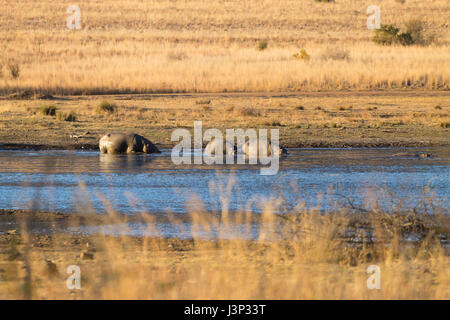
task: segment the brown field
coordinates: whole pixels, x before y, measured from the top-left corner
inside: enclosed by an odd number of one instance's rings
[[[449,92],[390,92],[326,93],[279,94],[273,95],[238,94],[194,95],[130,95],[65,97],[53,100],[0,100],[0,143],[2,147],[61,148],[96,148],[99,138],[109,131],[135,132],[146,136],[162,148],[172,147],[175,143],[170,141],[172,131],[177,128],[192,128],[194,121],[201,120],[204,128],[220,128],[224,133],[226,128],[257,128],[280,129],[280,142],[287,147],[346,147],[369,146],[415,146],[448,145],[450,125]],[[56,116],[41,115],[41,106],[56,106],[56,113],[75,113],[76,122],[63,121]],[[97,106],[105,100],[116,106],[114,112],[97,112]]]
[[[27,89],[58,94],[172,92],[259,92],[336,90],[349,89],[353,90],[414,88],[419,89],[449,89],[450,71],[450,34],[448,26],[450,7],[447,0],[422,1],[408,0],[403,4],[394,0],[379,1],[382,23],[403,27],[410,20],[418,19],[423,20],[426,34],[434,35],[436,39],[430,46],[380,46],[370,42],[374,32],[366,27],[366,9],[372,2],[337,0],[331,3],[322,3],[311,0],[289,0],[209,1],[203,0],[181,1],[139,0],[117,1],[76,1],[81,9],[82,30],[72,31],[66,28],[67,1],[2,0],[0,16],[0,42],[2,73],[0,80],[0,90],[3,94]],[[308,61],[297,60],[292,56],[303,48],[311,56]],[[11,77],[9,66],[18,64],[19,78]],[[256,49],[260,41],[267,41],[268,48],[260,52]]]

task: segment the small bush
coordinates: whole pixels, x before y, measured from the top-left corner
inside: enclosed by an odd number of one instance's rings
[[[274,121],[268,122],[266,122],[266,125],[274,127],[275,127],[279,126],[277,127],[284,126],[278,121],[272,120]]]
[[[114,104],[112,104],[107,101],[104,101],[97,105],[96,109],[95,109],[97,113],[112,113],[116,110],[117,106]]]
[[[442,108],[440,105],[436,105],[434,108],[434,109],[439,110],[443,109]]]
[[[329,127],[332,128],[337,128],[341,127],[341,124],[335,122],[331,122]]]
[[[450,122],[441,122],[440,125],[441,128],[450,128]]]
[[[203,105],[203,104],[207,105],[211,103],[211,99],[204,99],[202,100],[197,100],[195,103],[198,105]]]
[[[300,105],[301,106],[298,106],[294,109],[299,110],[305,110],[304,106]]]
[[[315,0],[315,2],[326,3],[334,2],[334,0]]]
[[[66,113],[58,112],[57,115],[57,119],[61,121],[65,121],[74,122],[76,121],[76,117],[75,113],[71,112],[70,113]]]
[[[380,29],[375,30],[375,34],[373,38],[373,42],[383,45],[390,45],[394,43],[400,29],[395,27],[391,25],[388,25],[382,24]]]
[[[375,31],[375,36],[373,37],[373,41],[378,44],[387,45],[398,44],[406,46],[413,45],[427,45],[431,44],[434,40],[434,35],[425,35],[425,29],[423,21],[414,19],[406,23],[405,26],[406,31],[401,33],[399,28],[391,25],[381,25],[381,28]]]
[[[16,63],[10,63],[8,66],[11,76],[15,79],[19,78],[20,74],[20,68],[18,64]]]
[[[51,106],[41,106],[40,109],[41,114],[45,116],[55,116],[57,108],[54,106],[49,105]]]
[[[396,41],[400,44],[404,46],[408,46],[414,44],[414,41],[411,35],[412,34],[406,33],[401,33],[396,36]]]
[[[298,60],[301,60],[306,61],[310,60],[310,56],[306,51],[305,49],[300,49],[300,51],[299,52],[294,54],[293,57]]]
[[[244,116],[251,116],[255,117],[260,116],[260,111],[250,106],[248,106],[240,109],[240,114]]]
[[[267,41],[263,41],[259,42],[257,46],[257,50],[261,51],[265,51],[263,50],[267,49],[268,45]]]
[[[427,44],[425,38],[424,33],[424,29],[425,29],[423,21],[416,19],[415,19],[408,21],[406,24],[406,33],[411,39],[412,43],[417,44],[423,45]]]

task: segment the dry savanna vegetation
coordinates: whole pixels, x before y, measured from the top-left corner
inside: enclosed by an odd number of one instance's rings
[[[81,30],[69,30],[66,26],[68,3],[64,1],[9,1],[1,0],[0,35],[1,64],[0,92],[6,94],[17,91],[28,90],[58,94],[150,92],[225,92],[276,91],[415,88],[424,89],[449,89],[450,35],[448,25],[450,10],[447,0],[422,1],[418,0],[397,1],[393,0],[378,1],[382,24],[394,26],[404,33],[413,24],[412,36],[422,40],[408,47],[400,44],[382,45],[372,42],[375,32],[366,28],[367,8],[372,2],[343,0],[324,2],[310,0],[190,1],[131,0],[125,1],[76,1],[81,9]]]
[[[108,131],[135,132],[145,136],[162,148],[172,146],[171,134],[175,128],[192,128],[194,121],[202,120],[204,128],[279,128],[281,142],[285,147],[340,147],[449,145],[450,34],[448,26],[449,0],[376,0],[381,9],[382,31],[367,30],[367,8],[373,2],[346,0],[325,1],[305,0],[196,0],[100,1],[80,0],[70,3],[81,7],[81,31],[66,28],[68,1],[0,0],[0,148],[98,148],[98,139]],[[282,197],[258,199],[261,215],[242,208],[237,213],[227,210],[227,185],[220,190],[221,210],[207,208],[195,198],[188,204],[189,214],[154,213],[120,214],[105,202],[106,214],[96,214],[89,203],[77,203],[80,209],[70,214],[14,210],[0,209],[0,299],[109,299],[450,299],[449,223],[448,208],[438,208],[432,196],[425,196],[415,209],[394,200],[388,211],[385,203],[367,209],[354,207],[351,201],[326,212],[297,203],[285,203]],[[381,267],[381,290],[368,290],[366,269],[370,264]],[[81,268],[81,290],[67,289],[67,267],[75,264]],[[158,228],[163,226],[180,228],[180,238],[166,238]]]
[[[0,234],[0,299],[24,298],[31,299],[255,299],[448,299],[450,295],[450,263],[448,249],[449,222],[448,210],[436,207],[432,196],[428,195],[413,209],[403,208],[395,198],[392,210],[385,211],[376,205],[369,210],[348,205],[336,208],[324,214],[314,208],[307,209],[300,200],[293,208],[281,209],[286,205],[281,198],[276,197],[258,202],[263,211],[259,215],[248,211],[230,212],[225,204],[229,181],[222,192],[222,210],[206,211],[202,202],[195,198],[189,203],[190,213],[179,215],[168,213],[160,215],[143,212],[135,215],[122,215],[109,208],[107,214],[89,214],[89,206],[81,202],[78,214],[62,214],[0,210],[0,222],[8,224],[9,230]],[[67,287],[67,268],[74,265],[81,269],[81,290]],[[380,268],[381,289],[371,289],[367,285],[367,268],[373,264]],[[180,239],[166,238],[157,224],[179,228]],[[244,235],[252,235],[255,239],[244,239]]]

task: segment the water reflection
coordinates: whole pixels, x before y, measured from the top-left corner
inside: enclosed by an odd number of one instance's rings
[[[185,213],[187,201],[196,195],[203,201],[207,209],[221,209],[225,196],[229,210],[241,210],[247,206],[256,213],[260,209],[261,199],[282,196],[287,207],[294,207],[301,203],[308,207],[330,208],[347,201],[350,196],[357,206],[368,206],[379,201],[391,205],[392,194],[401,199],[408,205],[414,206],[418,198],[434,194],[438,205],[449,209],[448,196],[450,192],[450,148],[432,148],[428,149],[305,149],[289,150],[289,155],[281,160],[279,173],[274,176],[260,176],[259,166],[243,165],[189,165],[175,166],[171,161],[169,149],[160,154],[111,155],[94,152],[60,151],[40,152],[18,151],[0,151],[0,208],[26,209],[31,200],[38,200],[40,209],[72,212],[76,207],[76,197],[90,201],[95,209],[100,212],[105,209],[98,195],[103,195],[116,210],[126,213],[140,211]],[[430,152],[434,158],[426,159],[402,157],[393,157],[395,153],[404,152]],[[134,195],[139,201],[129,204],[129,194]],[[80,182],[85,183],[86,193],[80,194]],[[231,178],[236,180],[232,187],[226,187]]]
[[[99,167],[101,171],[106,172],[111,172],[123,170],[132,170],[139,169],[145,165],[150,164],[153,158],[147,155],[142,154],[126,154],[122,155],[116,154],[99,154]]]

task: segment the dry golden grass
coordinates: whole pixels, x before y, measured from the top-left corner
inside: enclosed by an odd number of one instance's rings
[[[343,0],[327,4],[308,0],[258,1],[158,1],[77,1],[81,9],[83,30],[71,31],[66,28],[67,3],[63,1],[2,1],[0,16],[0,49],[2,53],[0,63],[3,67],[0,89],[3,93],[28,89],[62,94],[120,92],[171,92],[278,91],[399,88],[449,89],[450,36],[448,25],[450,10],[447,0],[426,1],[410,0],[403,4],[390,0],[380,1],[382,22],[400,26],[412,19],[423,19],[428,32],[438,35],[437,43],[428,47],[385,47],[374,45],[370,39],[374,33],[366,28],[366,4],[357,1]],[[303,47],[311,58],[307,61],[297,60],[292,56]],[[18,64],[20,70],[18,79],[13,78],[8,70],[9,64]],[[269,47],[261,52],[256,49],[259,42],[265,40]]]
[[[82,31],[69,31],[66,27],[66,1],[0,0],[0,94],[29,90],[65,95],[86,93],[149,92],[241,92],[400,89],[446,90],[450,88],[450,35],[448,25],[450,10],[447,0],[408,0],[403,4],[393,0],[378,1],[382,11],[382,22],[401,26],[410,19],[424,19],[427,30],[439,36],[435,44],[427,47],[381,47],[370,42],[373,32],[366,29],[366,4],[359,1],[340,0],[327,4],[308,0],[188,1],[178,0],[78,1],[82,11]],[[143,213],[133,217],[120,215],[111,210],[105,216],[89,215],[83,210],[66,218],[52,213],[41,223],[56,232],[37,235],[30,230],[41,222],[36,216],[0,214],[17,232],[0,233],[0,299],[73,299],[104,298],[151,299],[450,299],[450,262],[447,245],[449,230],[448,214],[423,215],[397,208],[392,214],[376,210],[362,214],[351,208],[339,208],[325,215],[298,206],[281,217],[273,212],[282,199],[273,199],[266,203],[263,214],[229,213],[226,208],[212,214],[197,204],[186,217],[166,216],[171,224],[180,226],[184,218],[194,225],[193,240],[166,239],[158,235],[155,215]],[[0,142],[65,146],[70,143],[95,145],[104,131],[134,131],[147,136],[159,145],[170,145],[170,133],[177,127],[191,128],[194,120],[202,120],[204,127],[279,127],[283,144],[290,146],[338,143],[352,145],[425,143],[448,144],[448,96],[443,92],[392,96],[388,94],[319,95],[266,97],[258,96],[151,96],[69,97],[65,100],[0,100]],[[249,231],[252,222],[261,228],[256,240],[234,239],[205,240],[198,231],[209,232],[218,228],[225,232],[237,225]],[[39,113],[42,104],[55,105],[59,112],[76,112],[76,122],[66,122]],[[82,291],[68,290],[66,268],[70,265],[79,265],[82,271]],[[381,267],[381,290],[368,290],[366,269],[371,263]],[[143,222],[141,230],[153,236],[129,236],[128,220]],[[99,227],[96,235],[69,233],[63,227],[81,228],[86,226]],[[105,98],[118,106],[113,113],[96,112],[96,106]],[[303,61],[292,57],[303,48],[311,59]],[[118,228],[118,236],[108,234],[108,226]],[[257,50],[260,41],[267,41],[267,50]],[[93,260],[80,258],[83,252],[92,253]],[[419,241],[409,241],[411,235],[419,235]]]
[[[226,192],[223,192],[223,210],[216,212],[205,212],[202,203],[194,199],[190,205],[190,214],[181,216],[166,214],[165,219],[182,230],[185,222],[192,223],[191,240],[170,239],[158,237],[157,216],[145,213],[134,216],[118,214],[109,208],[107,215],[88,215],[85,210],[72,215],[51,215],[43,220],[36,214],[2,212],[1,219],[9,221],[10,228],[16,227],[16,232],[0,234],[0,299],[30,298],[35,299],[237,299],[450,299],[450,261],[448,249],[449,221],[447,214],[436,209],[430,214],[395,208],[393,212],[385,213],[378,209],[363,213],[355,209],[342,207],[326,214],[299,205],[281,215],[273,212],[284,205],[282,199],[274,198],[260,203],[264,209],[262,214],[228,212],[226,204]],[[69,290],[66,286],[66,267],[77,264],[81,269],[81,290]],[[370,264],[381,268],[381,290],[369,290],[366,285],[368,276],[365,271]],[[98,226],[96,235],[69,233],[61,231],[71,226],[73,232],[87,226]],[[255,240],[244,240],[241,236],[251,234],[252,224],[258,227]],[[137,236],[130,236],[131,223],[142,222]],[[38,227],[47,229],[45,234],[36,235],[26,231]],[[241,238],[223,239],[234,232]],[[429,206],[433,200],[429,198],[423,203]],[[81,255],[87,252],[86,259]]]

